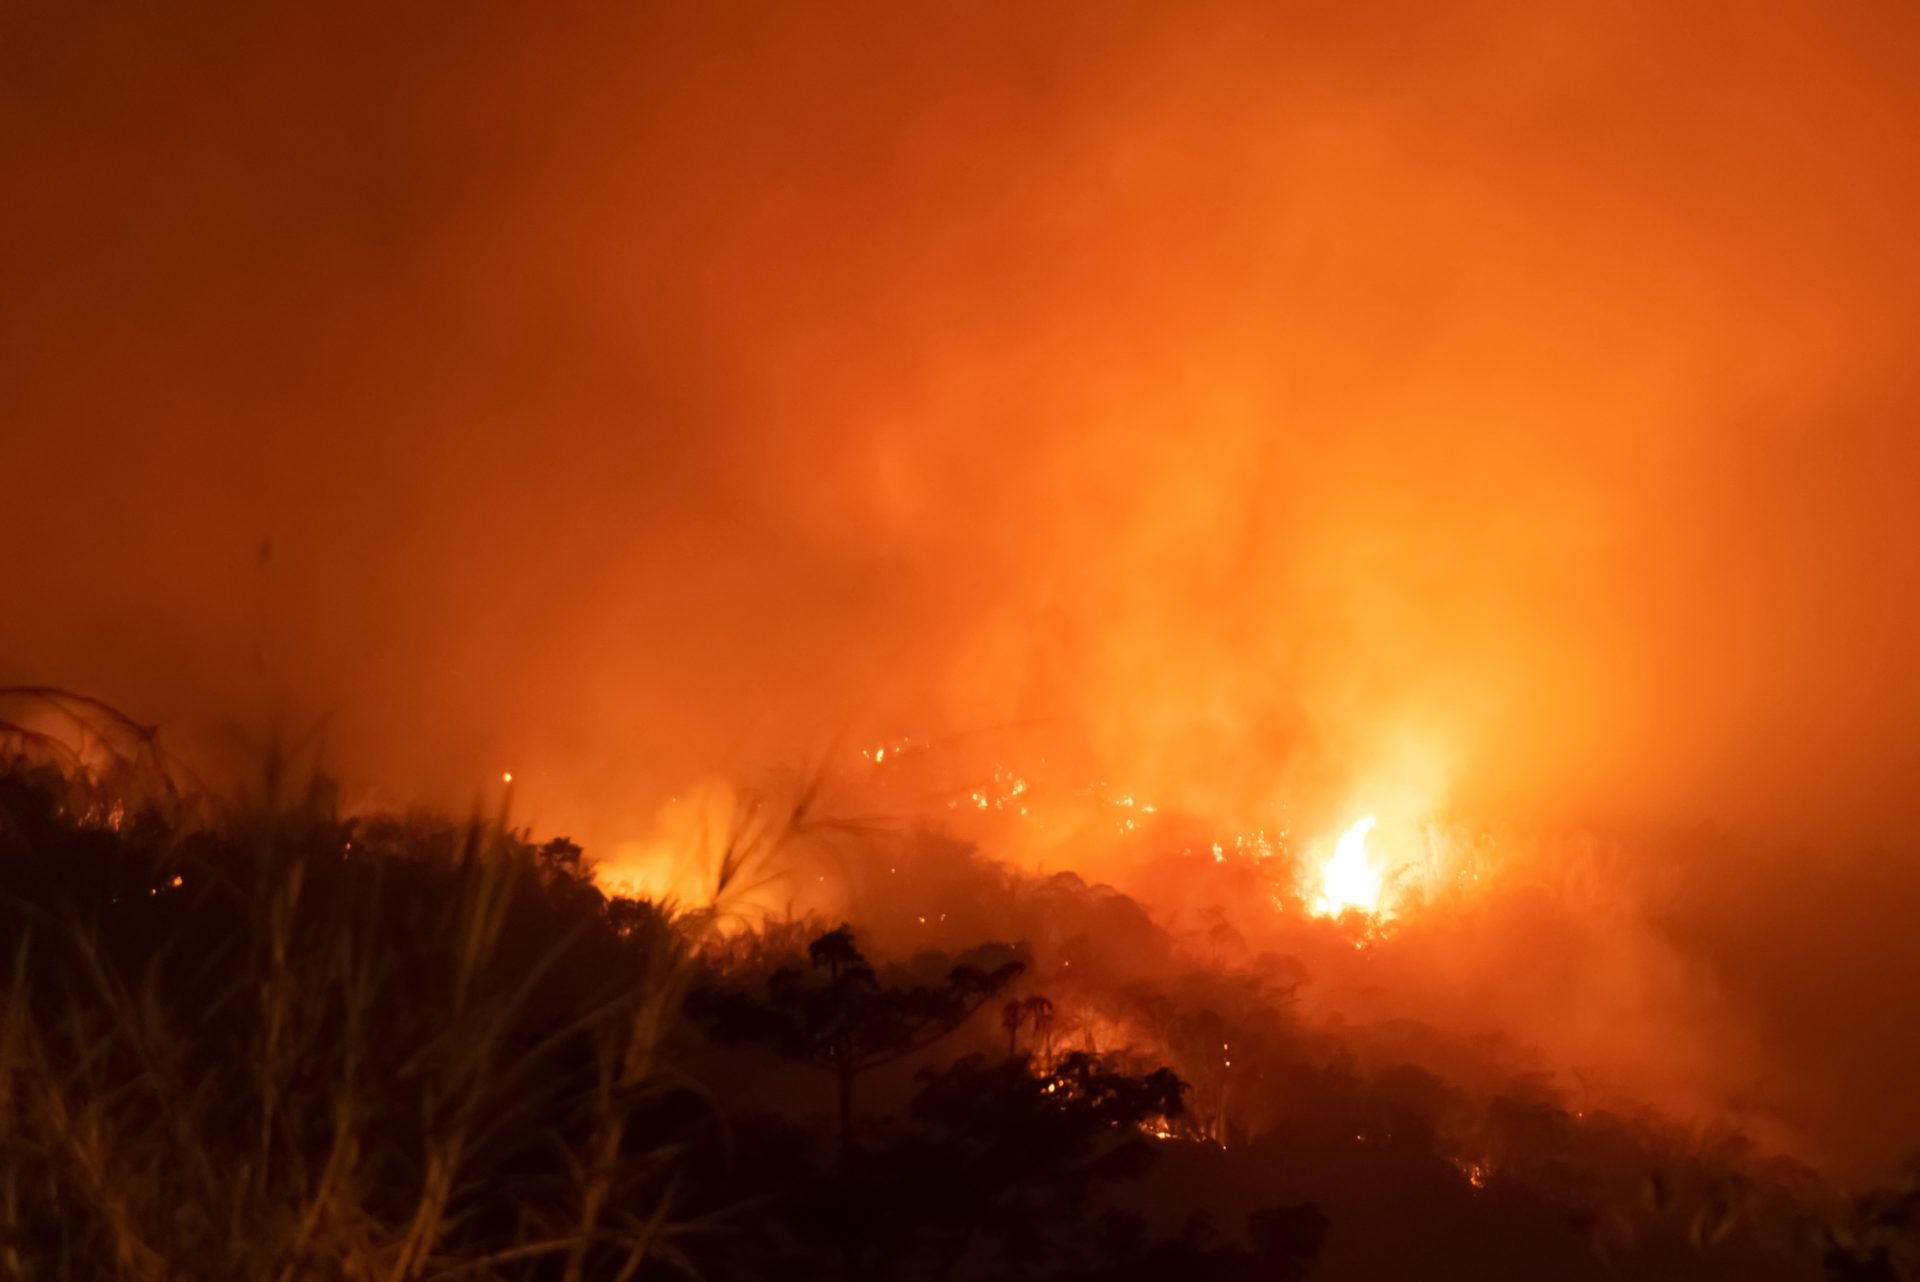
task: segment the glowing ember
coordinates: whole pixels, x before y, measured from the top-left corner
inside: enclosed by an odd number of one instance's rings
[[[1334,854],[1327,862],[1322,873],[1322,892],[1312,905],[1315,914],[1335,916],[1349,909],[1357,909],[1368,914],[1378,912],[1382,877],[1369,863],[1365,842],[1376,821],[1373,816],[1366,816],[1353,825],[1338,841]]]

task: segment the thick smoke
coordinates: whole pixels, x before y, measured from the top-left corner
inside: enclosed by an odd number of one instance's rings
[[[1516,832],[1515,879],[1591,878],[1597,979],[1517,908],[1448,943],[1473,984],[1406,977],[1401,1001],[1444,1023],[1476,983],[1514,1040],[1620,1063],[1718,1106],[1744,1081],[1812,1135],[1806,1147],[1878,1162],[1915,1130],[1904,904],[1913,902],[1920,571],[1913,530],[1916,290],[1916,16],[1910,7],[1389,5],[607,6],[536,17],[509,5],[442,14],[221,5],[115,12],[27,2],[0,19],[0,539],[0,675],[87,689],[162,723],[206,758],[245,761],[269,735],[310,740],[359,787],[459,805],[510,770],[530,820],[615,850],[685,785],[902,736],[1017,732],[1101,779],[1228,830],[1287,825],[1303,842],[1359,814]],[[1496,986],[1516,955],[1564,957],[1565,987]],[[1624,855],[1569,867],[1575,830]]]

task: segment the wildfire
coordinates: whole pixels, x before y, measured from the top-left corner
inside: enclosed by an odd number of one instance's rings
[[[1360,819],[1339,839],[1333,855],[1324,866],[1322,873],[1322,892],[1312,906],[1317,915],[1336,916],[1349,909],[1357,909],[1370,915],[1379,911],[1382,876],[1369,862],[1365,842],[1376,821],[1372,815]]]

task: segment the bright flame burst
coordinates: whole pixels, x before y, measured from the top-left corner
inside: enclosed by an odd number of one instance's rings
[[[1322,873],[1322,892],[1312,906],[1317,915],[1336,916],[1348,909],[1357,909],[1369,915],[1378,913],[1382,881],[1381,873],[1370,865],[1366,849],[1366,839],[1376,822],[1372,815],[1360,819],[1339,839],[1333,855],[1324,866]]]

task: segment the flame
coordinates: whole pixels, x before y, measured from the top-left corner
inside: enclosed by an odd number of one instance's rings
[[[1339,839],[1333,855],[1324,866],[1322,873],[1322,892],[1313,905],[1313,911],[1318,915],[1335,916],[1349,909],[1357,909],[1370,915],[1378,912],[1382,880],[1381,874],[1369,864],[1366,848],[1366,837],[1375,825],[1375,818],[1370,815],[1360,819]]]

